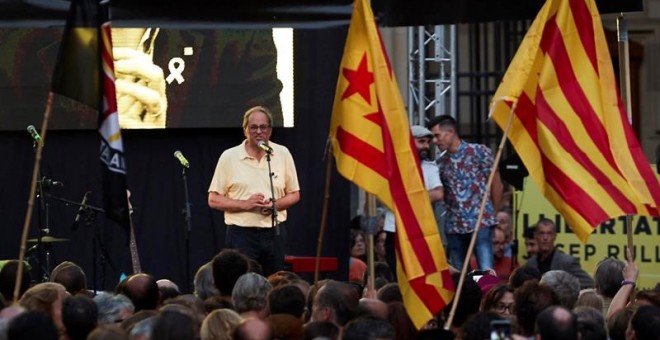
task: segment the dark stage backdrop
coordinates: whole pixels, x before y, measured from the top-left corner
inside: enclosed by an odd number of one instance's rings
[[[169,278],[185,289],[186,227],[182,213],[185,203],[180,163],[173,157],[174,150],[180,150],[190,161],[191,167],[187,173],[192,210],[192,227],[190,233],[190,281],[198,267],[208,261],[223,248],[225,231],[222,212],[210,211],[207,204],[207,191],[217,159],[223,150],[239,143],[243,138],[240,128],[208,129],[127,130],[123,132],[128,168],[128,181],[135,210],[133,218],[143,271],[151,273],[158,278]],[[311,256],[315,254],[321,215],[325,174],[324,155],[339,64],[345,40],[346,27],[320,30],[297,30],[295,36],[297,49],[295,53],[296,79],[295,128],[274,128],[272,139],[289,147],[295,159],[301,188],[301,201],[290,210],[287,226],[287,254]],[[75,230],[71,227],[78,208],[53,198],[48,200],[48,222],[53,236],[72,241],[52,244],[52,265],[69,259],[81,265],[87,274],[90,288],[96,281],[98,289],[113,289],[122,273],[131,273],[129,248],[123,230],[100,214],[91,225],[82,224]],[[96,131],[53,131],[47,133],[40,174],[62,182],[65,186],[52,188],[48,192],[54,196],[79,202],[86,191],[92,191],[87,204],[102,207],[99,162],[99,143]],[[31,141],[27,132],[1,132],[0,137],[0,154],[4,155],[0,167],[0,205],[2,212],[0,246],[0,259],[17,258],[21,231],[26,212],[34,155]],[[331,277],[344,279],[347,268],[350,185],[333,170],[330,203],[323,255],[339,257],[340,270]],[[39,225],[46,226],[45,215],[36,201],[29,237],[37,237]],[[94,234],[99,234],[107,253],[104,267],[99,262],[101,250],[98,242],[94,259]]]

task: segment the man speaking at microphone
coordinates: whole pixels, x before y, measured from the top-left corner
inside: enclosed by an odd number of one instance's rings
[[[287,217],[287,209],[300,200],[300,189],[294,162],[291,154],[286,147],[269,141],[272,131],[272,116],[265,107],[257,106],[246,111],[243,118],[243,131],[246,138],[240,145],[226,150],[220,155],[209,189],[208,203],[210,207],[224,212],[225,223],[227,227],[225,244],[227,248],[236,248],[261,265],[265,277],[284,268],[284,248],[285,232],[284,223]]]

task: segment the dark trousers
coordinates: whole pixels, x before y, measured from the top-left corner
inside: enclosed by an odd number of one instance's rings
[[[227,226],[225,243],[227,248],[233,248],[237,249],[253,260],[259,263],[262,268],[262,274],[266,277],[284,268],[284,259],[285,253],[284,248],[285,232],[284,223],[279,223],[279,236],[273,228],[240,227],[238,226]]]

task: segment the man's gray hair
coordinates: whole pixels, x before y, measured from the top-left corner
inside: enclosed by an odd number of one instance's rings
[[[258,274],[252,272],[248,272],[240,276],[235,285],[232,292],[232,297],[234,305],[234,309],[239,313],[250,311],[259,311],[267,308],[267,294],[272,289],[272,285],[268,282],[266,278]]]
[[[92,299],[97,304],[98,310],[98,318],[99,324],[112,324],[120,320],[117,319],[118,315],[125,309],[129,309],[132,313],[135,309],[133,304],[129,298],[122,294],[114,294],[107,292],[101,292]]]
[[[559,298],[561,306],[562,306],[569,310],[573,309],[579,296],[580,288],[580,283],[579,279],[567,272],[562,270],[550,270],[542,275],[540,283],[548,286],[556,293]]]
[[[193,286],[194,284],[194,295],[203,300],[213,296],[219,296],[220,293],[214,284],[213,272],[212,263],[208,262],[198,269],[194,277]]]

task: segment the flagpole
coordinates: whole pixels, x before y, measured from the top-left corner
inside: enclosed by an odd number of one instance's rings
[[[512,121],[513,115],[517,102],[512,105],[510,113],[508,118],[506,127],[504,131],[498,147],[488,179],[486,186],[486,192],[482,198],[479,211],[478,216],[461,272],[449,315],[444,327],[445,330],[449,330],[454,317],[455,312],[459,302],[468,267],[470,262],[470,257],[473,252],[474,246],[476,242],[476,238],[478,233],[487,201],[490,195],[490,190],[503,150]]]
[[[13,301],[18,302],[23,275],[26,243],[34,205],[38,176],[43,148],[46,137],[48,123],[52,107],[53,97],[53,93],[49,91],[46,107],[44,113],[42,125],[40,131],[41,138],[37,142],[37,147],[35,155],[35,162],[34,164],[27,210],[22,231],[19,252],[19,260],[16,279],[13,294]]]
[[[618,54],[619,66],[619,77],[621,98],[626,109],[626,111],[630,125],[632,126],[632,112],[631,97],[630,74],[629,49],[628,26],[627,21],[621,12],[617,19]],[[625,221],[627,238],[627,245],[632,253],[633,245],[632,216],[628,214]]]
[[[330,192],[331,175],[332,165],[332,157],[328,152],[331,146],[330,141],[328,137],[326,150],[325,154],[327,158],[326,163],[326,168],[325,185],[324,190],[322,211],[321,216],[321,221],[319,233],[317,240],[317,248],[315,261],[314,280],[314,284],[316,285],[319,279],[320,259],[322,251],[323,239],[327,225],[327,218],[329,202]]]
[[[367,261],[368,279],[366,284],[368,292],[373,292],[375,288],[375,284],[374,243],[374,235],[376,231],[374,227],[374,219],[376,215],[376,198],[374,194],[367,193],[366,201],[366,215],[368,216],[367,223],[367,228],[363,227],[366,232],[367,242]]]

